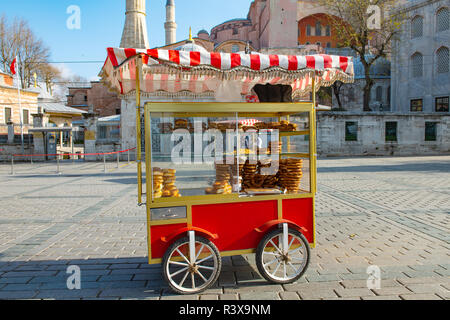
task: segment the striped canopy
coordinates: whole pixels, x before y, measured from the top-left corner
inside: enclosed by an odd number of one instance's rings
[[[253,87],[257,84],[280,84],[292,86],[294,97],[303,95],[311,91],[313,77],[316,78],[317,89],[323,86],[329,86],[338,80],[345,82],[352,82],[354,77],[352,57],[346,57],[327,55],[296,56],[232,53],[200,52],[193,52],[172,50],[107,48],[108,56],[100,75],[104,83],[121,95],[126,95],[135,91],[136,87],[136,66],[138,58],[142,58],[141,85],[141,91],[148,93],[178,94],[184,92],[189,92],[195,94],[225,92],[229,90],[244,96],[250,94]]]

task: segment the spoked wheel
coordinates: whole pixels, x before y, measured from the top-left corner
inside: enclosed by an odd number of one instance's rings
[[[210,241],[201,237],[192,237],[192,247],[190,244],[190,238],[186,237],[178,240],[169,247],[164,256],[163,261],[163,271],[164,277],[171,289],[180,294],[196,294],[204,291],[214,284],[218,279],[221,269],[221,260],[219,252],[215,245]]]
[[[309,265],[310,251],[308,242],[302,234],[298,231],[287,227],[287,225],[282,229],[277,229],[266,234],[259,244],[256,254],[256,263],[259,271],[266,280],[276,283],[283,284],[292,283],[298,280],[304,273]]]

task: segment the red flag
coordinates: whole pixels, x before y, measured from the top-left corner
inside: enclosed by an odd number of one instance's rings
[[[10,68],[11,73],[14,75],[16,74],[16,68],[17,58],[15,58],[12,62]]]

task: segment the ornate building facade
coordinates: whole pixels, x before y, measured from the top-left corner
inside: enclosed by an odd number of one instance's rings
[[[407,21],[403,26],[402,33],[393,44],[392,69],[392,103],[395,111],[407,113],[436,113],[449,115],[450,73],[449,51],[450,47],[450,27],[449,20],[450,0],[422,0],[412,2],[404,6],[402,10],[406,13]]]

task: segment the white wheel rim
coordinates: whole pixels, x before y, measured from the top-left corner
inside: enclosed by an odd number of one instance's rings
[[[189,241],[187,241],[174,248],[171,252],[165,267],[168,280],[173,287],[183,292],[187,293],[200,291],[208,287],[213,281],[217,272],[218,264],[218,259],[214,250],[207,244],[197,241],[195,243],[194,256],[191,263],[191,260],[189,246]]]
[[[290,233],[288,235],[288,245],[287,249],[283,248],[283,244],[281,240],[282,235],[277,235],[267,240],[262,251],[262,265],[267,275],[272,279],[278,281],[289,281],[297,277],[305,268],[307,263],[308,253],[306,245],[303,240],[299,237]]]

